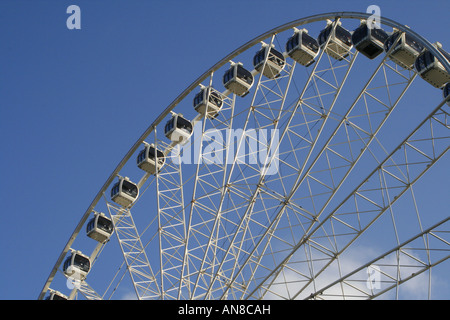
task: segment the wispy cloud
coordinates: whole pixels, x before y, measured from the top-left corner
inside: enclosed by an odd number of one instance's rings
[[[312,273],[316,274],[324,265],[324,261],[317,260],[309,263],[304,262],[296,264],[295,270],[286,268],[277,277],[270,288],[270,292],[265,295],[264,299],[273,299],[288,298],[303,299],[307,298],[313,293],[320,292],[318,298],[333,299],[342,299],[343,292],[347,299],[362,299],[366,298],[365,294],[379,293],[396,283],[397,279],[407,279],[416,271],[421,270],[422,265],[417,261],[405,255],[398,255],[394,253],[385,257],[374,264],[374,268],[363,268],[358,272],[346,279],[346,283],[340,283],[326,289],[322,294],[321,290],[360,267],[365,265],[381,253],[374,247],[364,247],[360,246],[331,264],[308,284],[308,279]],[[423,272],[401,284],[397,293],[396,288],[380,295],[381,299],[407,299],[428,299],[430,284],[433,291],[437,291],[434,286],[439,287],[439,281],[437,276],[428,272]],[[421,252],[408,252],[415,257],[421,257]],[[303,258],[296,257],[299,262]],[[440,297],[432,297],[437,299]]]

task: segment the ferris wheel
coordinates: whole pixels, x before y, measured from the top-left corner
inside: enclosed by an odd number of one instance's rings
[[[421,192],[414,192],[425,174],[432,170],[447,171],[444,158],[449,148],[450,57],[440,43],[431,43],[409,28],[389,19],[381,18],[381,25],[371,25],[368,13],[336,12],[299,19],[266,32],[233,51],[194,81],[154,120],[119,163],[87,209],[58,258],[39,295],[39,299],[333,299],[399,298],[408,283],[424,277],[429,298],[433,291],[432,270],[439,268],[450,258],[450,225],[448,212],[423,212]]]

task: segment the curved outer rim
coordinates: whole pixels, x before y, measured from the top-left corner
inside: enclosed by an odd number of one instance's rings
[[[356,12],[330,12],[311,16],[304,18],[298,19],[272,29],[260,35],[246,43],[226,56],[199,77],[180,94],[155,120],[145,131],[120,162],[104,184],[84,214],[57,260],[40,294],[38,299],[43,299],[59,267],[81,229],[104,193],[117,176],[120,171],[143,142],[161,121],[193,90],[211,74],[240,54],[257,44],[261,41],[274,34],[280,33],[292,28],[311,23],[328,19],[344,18],[345,19],[368,19],[372,14]],[[408,27],[388,18],[380,17],[381,24],[395,28],[412,36],[436,57],[442,64],[448,73],[450,73],[450,64],[438,50],[430,42]]]

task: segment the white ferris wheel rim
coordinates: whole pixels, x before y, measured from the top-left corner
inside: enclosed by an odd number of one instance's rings
[[[155,129],[158,124],[172,112],[172,110],[206,79],[214,72],[239,55],[268,37],[272,36],[284,31],[297,27],[320,21],[324,21],[328,19],[353,19],[358,20],[370,18],[370,14],[358,12],[331,12],[311,16],[292,21],[272,29],[254,38],[227,55],[206,71],[193,82],[167,106],[142,134],[132,146],[113,171],[88,207],[62,251],[50,273],[39,295],[38,299],[43,299],[49,289],[53,279],[67,254],[71,249],[72,244],[80,232],[99,201],[118,175],[121,170],[135,153],[145,140]],[[441,63],[447,72],[450,73],[450,63],[432,43],[407,26],[390,19],[384,17],[380,17],[380,24],[394,28],[411,36],[433,54]],[[444,105],[445,101],[440,103],[437,109]]]

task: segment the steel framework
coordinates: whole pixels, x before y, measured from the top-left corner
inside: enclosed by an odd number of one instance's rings
[[[437,223],[429,216],[420,215],[413,185],[448,152],[449,107],[445,100],[424,106],[431,112],[406,131],[405,138],[397,144],[382,134],[389,122],[418,80],[416,71],[394,64],[388,52],[370,63],[353,49],[339,62],[322,50],[308,69],[296,63],[284,52],[285,63],[278,77],[268,79],[253,69],[254,84],[248,95],[242,98],[227,90],[220,92],[224,104],[215,118],[196,113],[191,119],[195,131],[186,145],[170,142],[163,135],[163,121],[175,110],[192,115],[182,104],[190,99],[199,85],[219,88],[222,74],[230,61],[244,61],[261,44],[284,49],[280,43],[292,28],[303,26],[315,29],[328,19],[333,21],[333,33],[339,22],[349,23],[370,17],[365,13],[333,12],[296,20],[262,34],[231,53],[199,77],[161,113],[125,155],[89,206],[58,258],[38,298],[43,299],[59,274],[64,275],[60,268],[68,252],[76,245],[84,246],[80,232],[93,211],[107,211],[112,220],[121,258],[117,272],[107,279],[91,280],[104,292],[100,295],[84,280],[70,292],[70,299],[76,298],[78,292],[88,299],[111,299],[123,283],[131,284],[137,299],[258,299],[271,298],[294,299],[357,298],[371,299],[395,292],[398,299],[401,285],[449,259],[448,217]],[[344,267],[346,256],[357,241],[375,228],[380,220],[393,236],[384,252],[375,258],[353,264],[349,272]],[[126,208],[110,202],[106,194],[117,176],[130,174],[138,176],[139,199]],[[133,157],[144,142],[164,151],[165,165],[153,175],[136,170]],[[395,28],[412,36],[434,55],[450,74],[450,64],[433,45],[409,28],[389,19],[381,18],[382,26]],[[412,205],[418,229],[405,231],[396,204],[407,197]],[[92,274],[105,247],[111,244],[107,242],[97,244],[90,255]],[[431,275],[430,271],[427,296],[431,297]],[[263,67],[268,63],[270,51],[267,51]],[[378,276],[376,285],[368,272]],[[326,49],[331,40],[331,35],[325,44]]]

